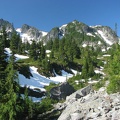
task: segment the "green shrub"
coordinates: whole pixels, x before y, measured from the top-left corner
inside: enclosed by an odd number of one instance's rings
[[[110,78],[110,82],[107,88],[107,92],[109,93],[113,93],[120,92],[120,76],[118,75],[114,75]]]
[[[53,104],[58,103],[56,101],[48,97],[47,97],[43,99],[42,100],[37,106],[38,110],[39,113],[43,113],[49,111],[53,108]]]
[[[49,86],[45,86],[46,91],[49,92],[50,92],[50,90],[54,87],[58,85],[56,83],[50,82]]]
[[[93,89],[98,90],[102,87],[103,87],[105,83],[104,80],[102,80],[98,82],[93,85]]]

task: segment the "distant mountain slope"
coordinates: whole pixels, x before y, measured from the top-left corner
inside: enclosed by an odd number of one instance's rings
[[[5,20],[1,19],[0,20],[0,31],[4,25],[4,27],[6,27],[7,32],[12,32],[14,29],[13,25],[9,22]]]
[[[94,26],[89,26],[81,22],[74,20],[76,21],[71,22],[67,24],[62,25],[61,27],[56,27],[54,28],[49,32],[48,33],[44,39],[45,41],[49,41],[51,39],[55,40],[54,39],[56,38],[61,39],[63,37],[72,36],[74,40],[75,39],[78,39],[84,42],[89,41],[90,43],[90,38],[95,39],[94,42],[94,44],[96,40],[96,43],[99,43],[99,40],[101,40],[107,44],[107,45],[111,45],[119,41],[118,38],[118,37],[114,31],[108,26],[100,26],[102,25]],[[79,38],[83,36],[84,37],[84,41],[83,38]],[[82,35],[83,33],[84,35],[84,36]]]
[[[43,40],[44,42],[45,43],[50,40],[52,39],[53,40],[57,38],[60,39],[64,37],[70,38],[71,37],[76,40],[77,40],[79,44],[89,43],[93,45],[96,44],[100,43],[102,42],[108,44],[106,45],[111,45],[119,41],[119,39],[115,32],[108,26],[103,26],[99,25],[93,26],[89,26],[84,23],[80,22],[76,20],[73,21],[67,24],[65,24],[59,27],[52,28],[49,32],[45,32],[38,29],[34,27],[30,26],[26,24],[22,25],[22,27],[20,28],[16,28],[16,30],[20,35],[22,39],[23,43],[24,42],[28,41],[31,42],[31,40]],[[13,25],[7,21],[2,19],[0,19],[0,29],[2,29],[2,26],[5,26],[7,31],[10,32],[12,32],[14,29]],[[92,43],[91,41],[92,39]]]
[[[47,33],[48,32],[41,31],[34,27],[30,26],[26,24],[24,24],[21,28],[17,28],[16,30],[20,35],[22,39],[23,42],[28,41],[30,42],[32,40],[41,40]]]
[[[96,30],[98,34],[98,37],[100,34],[100,36],[107,44],[111,45],[117,41],[118,41],[118,38],[116,34],[110,27],[106,26],[93,26],[92,28],[96,29]]]
[[[11,32],[15,30],[13,26],[10,22],[6,21],[7,20],[0,19],[0,32],[2,30],[3,26],[5,27],[9,37],[11,37]]]

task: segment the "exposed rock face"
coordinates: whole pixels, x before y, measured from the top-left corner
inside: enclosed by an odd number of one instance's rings
[[[7,21],[2,19],[0,19],[0,31],[4,25],[4,27],[5,27],[7,32],[12,32],[14,29],[13,25]]]
[[[74,98],[77,99],[78,99],[87,95],[92,91],[92,87],[93,86],[89,85],[85,87],[79,90],[78,90],[69,96],[67,96],[66,100],[68,101]]]
[[[50,40],[59,39],[60,37],[61,35],[62,37],[62,31],[57,27],[53,28],[52,31],[51,29],[49,33],[48,31],[48,33],[44,39],[45,43],[46,42]]]
[[[98,34],[100,30],[103,34],[101,34],[103,35],[99,34],[102,39],[105,40],[104,37],[112,43],[115,43],[119,41],[119,39],[115,32],[116,31],[113,31],[110,27],[106,26],[99,26],[94,28],[98,31]]]
[[[51,39],[59,38],[59,28],[55,27],[57,28],[54,28],[48,33],[47,38],[48,40]]]
[[[66,102],[62,103],[59,108],[65,107],[62,113],[58,119],[59,120],[87,120],[91,119],[96,120],[120,120],[120,93],[112,94],[108,95],[105,91],[100,90],[98,91],[90,92],[89,94],[83,97],[76,97],[77,92],[73,93],[74,95],[67,97]]]
[[[75,91],[74,89],[69,83],[65,82],[66,83],[62,83],[60,86],[56,87],[55,87],[50,90],[51,98],[58,100],[62,100],[66,98],[66,96],[70,95],[71,94]]]
[[[37,40],[40,39],[38,40],[42,39],[43,36],[42,31],[41,31],[34,27],[30,26],[26,24],[24,24],[21,29],[21,33],[24,33],[31,37],[31,38],[36,40],[37,38]]]

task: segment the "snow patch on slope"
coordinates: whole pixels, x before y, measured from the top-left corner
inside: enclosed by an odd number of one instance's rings
[[[30,57],[26,56],[17,54],[15,54],[16,60],[24,59],[28,59]]]
[[[42,34],[43,37],[47,35],[47,32],[42,31],[41,30]]]
[[[92,28],[101,27],[103,25],[96,25],[94,26],[89,26]]]
[[[69,78],[73,76],[73,74],[68,73],[63,70],[62,71],[61,70],[62,74],[61,76],[55,73],[56,77],[50,77],[50,79],[56,82],[64,82]]]
[[[22,59],[28,59],[30,57],[23,55],[15,54],[15,59],[16,61]],[[5,48],[6,53],[8,56],[9,58],[11,56],[12,50],[11,52],[10,48]]]
[[[73,75],[68,73],[63,70],[62,71],[62,76],[60,76],[56,74],[56,77],[53,77],[47,78],[44,76],[40,75],[37,71],[38,68],[37,68],[33,66],[30,67],[30,71],[32,74],[34,76],[29,78],[31,79],[25,78],[26,77],[20,74],[19,75],[19,82],[22,87],[26,86],[34,90],[36,88],[40,89],[41,91],[45,91],[44,86],[48,86],[50,83],[51,82],[57,83],[61,82],[65,82],[67,78],[69,78],[73,76]]]
[[[17,28],[16,31],[19,33],[21,33],[21,28]]]
[[[87,45],[88,44],[83,44],[82,47],[86,47]]]
[[[94,37],[96,36],[91,33],[87,33],[88,36],[92,36]]]
[[[30,77],[30,79],[27,78],[21,74],[18,74],[19,78],[19,83],[22,87],[26,86],[34,90],[36,88],[41,89],[39,90],[44,91],[46,90],[42,87],[47,86],[48,86],[50,82],[53,82],[51,80],[41,75],[37,72],[37,68],[33,66],[30,67],[30,72],[32,73],[33,77]]]
[[[107,44],[112,45],[113,43],[108,39],[107,38],[104,33],[100,30],[97,31],[105,41]]]
[[[62,29],[66,27],[68,25],[66,24],[65,24],[60,27],[58,28],[61,29]]]

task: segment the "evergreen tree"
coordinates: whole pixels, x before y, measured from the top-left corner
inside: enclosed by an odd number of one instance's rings
[[[64,42],[65,44],[65,40],[64,37],[61,41],[60,39],[59,46],[59,59],[62,65],[66,66],[68,64],[68,60],[67,55],[65,51],[65,47]]]
[[[53,42],[51,38],[47,43],[46,45],[46,49],[51,50],[53,46]]]
[[[27,40],[26,42],[21,43],[21,51],[24,55],[24,53],[28,53],[28,52],[30,49],[30,44]]]
[[[79,60],[81,53],[80,49],[76,43],[74,39],[72,42],[71,50],[72,48],[73,54],[73,58],[78,58]]]
[[[87,58],[85,56],[82,68],[82,73],[81,74],[82,78],[87,78],[88,77],[88,73],[89,67]]]
[[[26,118],[27,117],[29,119],[33,117],[33,107],[32,100],[30,100],[30,98],[28,96],[28,89],[29,88],[25,87],[24,98],[24,117]]]
[[[112,52],[111,51],[111,56],[105,67],[106,70],[110,80],[110,82],[107,88],[107,91],[110,93],[120,92],[120,61],[119,63],[120,59],[120,45],[118,44],[116,44],[116,46],[115,44],[111,50]]]
[[[89,46],[86,46],[88,47],[84,48],[82,55],[82,59],[83,63],[82,66],[83,64],[82,69],[82,73],[81,74],[82,78],[84,78],[93,77],[95,73],[94,72],[94,59],[96,61],[94,58],[93,60],[94,56],[95,55],[93,55]]]
[[[33,39],[31,46],[30,47],[29,53],[30,57],[34,59],[35,60],[37,60],[37,54],[36,47],[36,43]]]
[[[45,59],[46,53],[45,47],[42,43],[41,47],[40,56],[40,61],[44,59]]]
[[[13,53],[21,53],[22,52],[21,47],[22,49],[22,41],[19,34],[18,35],[16,31],[15,30],[12,34],[12,36],[10,42],[10,49],[11,49]]]
[[[36,50],[37,58],[39,58],[40,60],[41,55],[40,57],[41,52],[42,42],[40,40],[36,45]]]
[[[53,59],[54,57],[54,52],[55,51],[51,50],[50,57],[50,59]]]
[[[10,45],[10,41],[8,37],[8,34],[7,34],[5,26],[2,27],[1,35],[2,33],[1,39],[2,37],[2,41],[4,41],[5,46],[3,47],[9,47]]]
[[[6,44],[5,43],[5,39],[2,38],[4,38],[2,33],[1,32],[0,39],[0,92],[1,90],[0,94],[0,98],[1,98],[4,91],[4,89],[3,85],[5,84],[5,80],[6,76],[5,70],[7,66],[7,55],[5,50]]]
[[[27,52],[30,48],[30,43],[27,41],[25,44],[25,50],[27,50]]]
[[[14,55],[12,55],[10,59],[10,61],[6,70],[7,75],[5,84],[4,85],[4,93],[1,99],[0,100],[0,119],[3,120],[15,120],[17,110],[17,106],[16,101],[17,103],[16,99],[17,101],[17,94],[16,94],[18,87],[17,89],[18,78],[17,74],[14,68]]]
[[[59,49],[59,39],[57,37],[53,42],[53,47],[52,47],[55,52],[56,50],[56,53]]]

